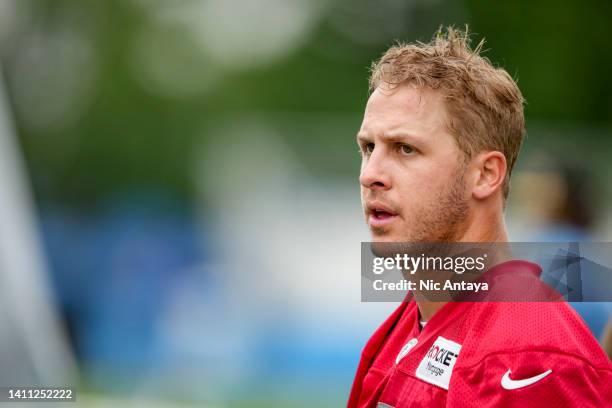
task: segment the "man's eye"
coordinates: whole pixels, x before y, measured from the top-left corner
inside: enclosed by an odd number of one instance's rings
[[[364,153],[367,154],[371,154],[374,150],[374,143],[364,143],[362,147]]]
[[[414,152],[414,149],[409,145],[405,144],[401,144],[400,147],[401,152],[404,154],[410,154]]]

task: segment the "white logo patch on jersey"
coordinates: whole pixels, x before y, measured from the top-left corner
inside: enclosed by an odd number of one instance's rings
[[[434,343],[418,366],[416,372],[416,377],[426,382],[433,384],[442,388],[448,390],[452,372],[461,348],[461,345],[452,341],[439,336]]]

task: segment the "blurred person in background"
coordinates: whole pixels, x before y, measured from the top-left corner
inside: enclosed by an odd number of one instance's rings
[[[362,203],[374,242],[504,242],[508,240],[503,212],[509,189],[509,179],[525,133],[522,95],[516,83],[504,69],[494,67],[480,53],[483,41],[472,51],[468,35],[451,27],[436,34],[431,42],[393,46],[374,64],[370,84],[372,90],[357,137],[362,155],[360,179]],[[364,348],[348,402],[348,407],[473,406],[485,407],[606,406],[612,397],[612,365],[587,327],[565,302],[433,302],[410,293],[406,299],[372,336]],[[489,269],[516,279],[529,279],[537,285],[541,269],[537,264],[520,260],[501,262]]]
[[[592,230],[598,215],[598,189],[596,176],[586,164],[576,159],[569,160],[561,155],[539,153],[532,156],[521,173],[517,174],[515,186],[515,200],[520,203],[523,218],[532,225],[532,239],[541,242],[569,242],[588,241],[592,240]]]

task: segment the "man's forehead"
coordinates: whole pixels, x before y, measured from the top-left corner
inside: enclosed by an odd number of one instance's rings
[[[381,108],[403,110],[414,112],[420,112],[441,106],[442,98],[439,92],[426,88],[422,88],[410,83],[404,83],[394,86],[386,85],[382,85],[376,88],[369,98],[366,110],[376,109]]]
[[[404,124],[410,123],[414,124],[415,120],[422,122],[423,125],[427,124],[432,125],[441,123],[445,114],[443,99],[440,93],[426,88],[419,88],[412,84],[407,83],[391,88],[389,86],[376,88],[370,97],[365,110],[362,129],[367,126],[369,122],[375,122],[384,121],[386,126],[400,126]]]

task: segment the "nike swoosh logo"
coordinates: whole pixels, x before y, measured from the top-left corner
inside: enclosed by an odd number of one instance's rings
[[[508,370],[504,375],[501,380],[501,384],[504,389],[508,390],[512,390],[522,388],[537,382],[544,378],[553,372],[550,368],[549,370],[533,377],[528,378],[519,380],[513,380],[510,378],[511,370]]]

